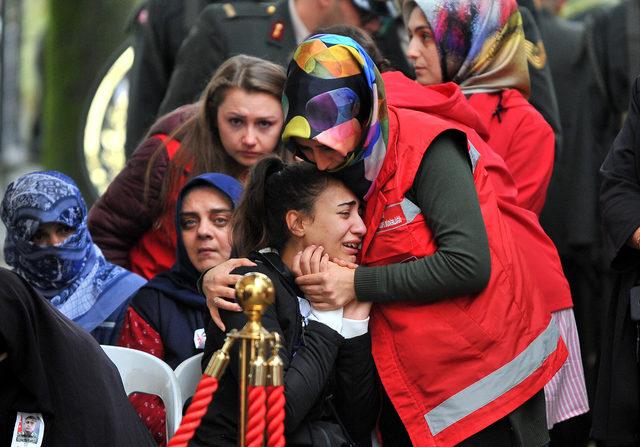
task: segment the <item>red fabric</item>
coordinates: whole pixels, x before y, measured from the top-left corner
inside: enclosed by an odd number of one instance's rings
[[[159,273],[170,269],[175,262],[176,246],[176,236],[175,217],[178,193],[186,182],[187,178],[186,172],[174,187],[169,198],[169,203],[160,219],[160,223],[144,234],[132,248],[130,252],[130,265],[132,271],[146,278],[150,279]],[[151,137],[162,141],[166,148],[168,159],[172,160],[180,146],[179,142],[175,140],[170,140],[166,134],[156,134]]]
[[[501,213],[506,220],[528,266],[528,271],[540,290],[544,305],[551,312],[573,307],[570,289],[562,268],[556,247],[541,227],[536,214],[518,205],[518,189],[504,161],[485,141],[488,137],[487,130],[475,109],[471,107],[456,84],[450,83],[431,86],[421,86],[398,72],[383,73],[386,88],[387,100],[390,105],[418,110],[447,120],[466,132],[470,142],[481,155],[486,169],[491,179]]]
[[[555,154],[555,137],[551,127],[537,110],[515,88],[498,93],[478,93],[471,96],[468,101],[478,113],[488,132],[488,142],[492,149],[504,159],[517,187],[517,199],[520,206],[533,212],[539,216],[545,202],[548,185],[552,174]],[[501,111],[497,112],[500,104]]]
[[[492,183],[480,157],[474,171],[474,179],[491,249],[491,277],[486,289],[478,295],[449,299],[427,305],[397,303],[374,306],[371,317],[372,350],[381,379],[414,444],[418,446],[453,446],[513,411],[537,393],[556,373],[566,359],[567,350],[557,331],[550,339],[550,355],[534,352],[533,370],[511,388],[479,407],[465,399],[459,408],[465,416],[451,423],[437,433],[432,434],[427,415],[433,416],[443,403],[452,397],[505,367],[527,349],[549,328],[553,332],[550,314],[544,307],[536,304],[543,301],[539,291],[526,272],[508,225],[500,213]],[[368,230],[362,245],[362,262],[366,265],[387,265],[433,254],[437,247],[421,213],[412,220],[407,219],[400,205],[412,184],[425,152],[437,135],[448,129],[461,129],[457,124],[410,110],[389,106],[389,145],[384,163],[367,202],[365,221]],[[422,129],[419,134],[412,129]]]
[[[198,384],[197,388],[187,411],[183,418],[179,427],[169,443],[169,447],[186,447],[194,435],[209,407],[209,405],[213,399],[218,388],[218,378],[203,374]]]
[[[146,276],[140,269],[132,269],[130,262],[130,251],[148,231],[153,230],[153,225],[157,222],[164,207],[160,195],[162,185],[168,171],[169,156],[160,139],[155,137],[148,137],[138,146],[124,168],[111,183],[107,189],[91,208],[88,218],[88,225],[93,239],[108,260],[127,269],[136,271]],[[197,104],[182,107],[158,120],[151,129],[150,135],[164,134],[170,135],[197,112]],[[147,179],[147,172],[151,157],[155,161]],[[149,187],[146,195],[144,187]]]
[[[126,313],[123,327],[118,344],[124,347],[143,351],[162,359],[164,358],[164,351],[162,341],[158,333],[133,309],[129,307]],[[152,435],[154,439],[159,446],[165,446],[167,441],[166,438],[166,414],[163,402],[158,396],[151,395],[143,393],[134,393],[129,396],[129,400],[141,419]]]

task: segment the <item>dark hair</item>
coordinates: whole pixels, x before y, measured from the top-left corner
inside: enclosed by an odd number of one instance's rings
[[[389,60],[385,58],[381,51],[376,44],[373,39],[365,30],[351,25],[333,25],[316,29],[315,34],[333,34],[345,36],[351,38],[359,44],[371,58],[374,63],[380,72],[393,71],[395,70]]]
[[[164,179],[160,196],[164,210],[168,205],[168,198],[176,184],[188,165],[193,164],[188,176],[192,178],[205,172],[217,172],[239,178],[247,169],[235,161],[225,150],[222,144],[217,127],[217,114],[218,108],[225,98],[228,91],[233,88],[239,88],[251,93],[267,93],[280,100],[286,77],[284,68],[267,60],[245,55],[237,55],[226,60],[216,71],[201,95],[196,105],[197,112],[169,136],[180,140],[181,144],[173,159],[169,163],[168,172]],[[145,177],[145,197],[149,197],[148,187],[157,157],[166,149],[163,143],[149,160]],[[279,144],[275,151],[278,155],[282,150]]]
[[[316,199],[331,183],[340,182],[329,174],[319,170],[312,164],[305,162],[287,164],[275,156],[270,156],[263,159],[253,166],[243,197],[237,209],[233,230],[233,242],[239,256],[247,256],[250,252],[268,247],[281,250],[289,238],[290,233],[285,220],[286,213],[291,210],[303,212],[313,218],[313,210]]]

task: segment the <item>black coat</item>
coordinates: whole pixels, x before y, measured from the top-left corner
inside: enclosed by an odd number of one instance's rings
[[[559,106],[563,133],[562,150],[557,154],[555,168],[547,193],[547,199],[541,217],[541,223],[555,244],[560,255],[564,272],[571,287],[575,315],[579,333],[589,396],[593,395],[597,370],[595,362],[601,347],[603,317],[610,292],[610,279],[604,256],[599,200],[600,181],[598,172],[620,127],[620,111],[613,108],[603,83],[592,37],[592,26],[577,22],[568,21],[543,10],[538,13],[538,20],[548,54]]]
[[[555,243],[561,256],[580,258],[587,256],[592,262],[601,258],[602,240],[598,199],[600,182],[598,176],[598,171],[619,128],[619,124],[613,122],[616,113],[608,106],[606,94],[596,81],[598,65],[589,46],[588,30],[584,24],[563,20],[543,10],[540,14],[540,26],[545,42],[559,102],[563,132],[563,148],[556,160],[556,168],[550,184],[542,219],[545,229]]]
[[[236,270],[236,274],[258,271],[270,277],[274,284],[276,292],[276,302],[266,310],[262,321],[267,330],[279,332],[285,342],[280,354],[285,364],[285,388],[286,404],[285,433],[288,446],[319,446],[336,447],[344,444],[345,437],[333,409],[353,440],[368,439],[378,414],[380,396],[373,359],[371,353],[371,339],[369,333],[350,339],[345,339],[339,334],[322,323],[311,321],[303,329],[297,295],[302,296],[288,270],[276,255],[267,253],[268,265],[257,259],[258,267],[243,267]],[[220,381],[218,390],[190,446],[235,446],[237,435],[238,403],[238,344],[233,349],[229,367]],[[225,335],[211,322],[208,327],[203,366],[207,365],[214,351],[222,346]],[[241,329],[247,320],[243,313],[220,311],[227,330]]]
[[[637,78],[632,92],[629,113],[622,129],[616,138],[612,148],[601,168],[602,186],[600,195],[606,240],[611,253],[612,265],[617,275],[606,322],[595,403],[593,410],[593,436],[614,445],[636,445],[640,440],[640,381],[637,338],[640,334],[638,324],[630,319],[629,304],[630,289],[637,284],[640,277],[640,251],[626,245],[629,238],[640,225],[640,78]]]
[[[110,446],[134,447],[154,446],[153,440],[130,404],[116,368],[93,337],[59,312],[46,300],[37,294],[29,284],[13,272],[0,268],[0,354],[8,353],[7,357],[0,361],[0,446],[10,446],[17,412],[42,413],[45,425],[43,447]]]

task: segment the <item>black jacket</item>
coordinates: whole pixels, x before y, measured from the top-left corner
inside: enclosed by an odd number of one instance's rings
[[[258,267],[243,267],[236,270],[236,274],[258,271],[270,277],[276,289],[276,301],[264,314],[262,322],[268,331],[278,331],[285,342],[280,354],[285,364],[285,388],[286,406],[285,433],[288,446],[335,446],[346,445],[345,429],[354,441],[368,438],[377,418],[380,397],[371,350],[371,342],[369,333],[348,340],[322,323],[311,321],[303,329],[297,296],[303,296],[296,286],[290,273],[276,254],[252,256]],[[221,380],[214,399],[189,446],[235,446],[237,435],[238,401],[238,344],[232,351],[231,363]],[[202,367],[207,365],[214,351],[222,346],[225,335],[211,322],[207,329],[207,339]],[[247,320],[243,313],[220,311],[227,330],[241,329]]]
[[[48,447],[113,447],[151,447],[155,444],[128,400],[117,369],[93,337],[59,312],[23,279],[13,272],[0,268],[0,354],[8,354],[0,363],[0,446],[10,446],[17,412],[41,413],[45,424],[42,445]]]
[[[612,149],[601,168],[602,185],[600,198],[606,238],[612,255],[612,267],[616,270],[617,275],[606,321],[596,396],[593,408],[593,426],[592,435],[599,440],[604,440],[611,445],[636,445],[640,440],[640,380],[637,337],[640,333],[640,326],[630,318],[630,289],[638,284],[640,269],[640,251],[627,246],[626,242],[640,224],[640,79],[635,80],[629,112],[624,125],[614,142]]]

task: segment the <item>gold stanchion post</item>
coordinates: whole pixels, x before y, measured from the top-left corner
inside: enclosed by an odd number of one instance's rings
[[[240,379],[240,393],[239,446],[246,446],[247,404],[247,389],[250,363],[254,362],[257,357],[258,351],[263,351],[263,347],[257,349],[258,345],[263,344],[266,337],[272,338],[263,328],[261,324],[262,316],[268,306],[274,303],[275,293],[273,283],[266,275],[255,272],[246,274],[236,285],[236,297],[238,302],[242,307],[249,320],[242,330],[237,335],[241,340],[239,365]],[[262,364],[258,367],[254,365],[255,371],[253,381],[257,380],[266,381],[266,370],[262,356]],[[265,376],[259,378],[255,375]]]

